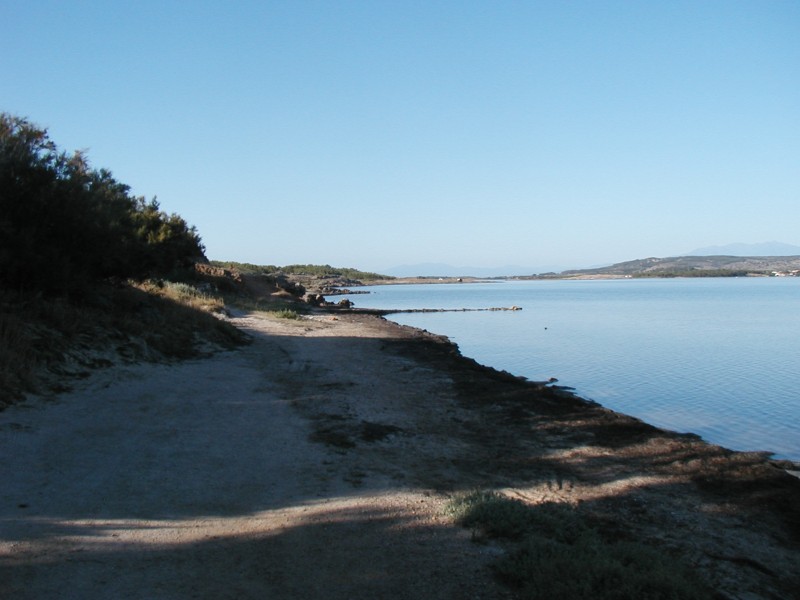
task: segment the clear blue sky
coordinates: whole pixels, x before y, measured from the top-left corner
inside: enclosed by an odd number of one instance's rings
[[[677,255],[702,246],[773,240],[800,245],[800,2],[792,0],[712,1],[325,1],[138,1],[0,0],[0,109],[45,126],[62,150],[86,149],[92,166],[108,168],[137,195],[157,196],[164,210],[178,213],[200,230],[209,258],[268,264],[321,263],[380,271],[399,264],[435,262],[475,266],[505,265],[579,267],[644,257]]]

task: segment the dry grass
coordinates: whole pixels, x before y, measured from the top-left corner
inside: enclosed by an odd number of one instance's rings
[[[30,387],[37,362],[30,333],[24,323],[15,314],[0,314],[0,408],[5,404],[20,398],[22,390]]]
[[[231,348],[246,341],[240,330],[213,315],[224,311],[224,300],[185,284],[161,283],[146,283],[137,285],[101,286],[77,299],[49,298],[34,294],[0,292],[0,408],[20,399],[26,393],[61,389],[70,378],[85,375],[93,368],[124,361],[182,359],[198,356],[218,348]]]
[[[174,282],[147,282],[136,286],[148,293],[171,300],[181,305],[206,312],[217,313],[223,312],[225,308],[225,302],[222,297],[186,283]]]

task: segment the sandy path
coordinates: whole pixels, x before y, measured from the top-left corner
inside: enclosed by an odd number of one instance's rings
[[[431,418],[431,398],[437,397],[436,412],[458,418],[459,407],[447,405],[447,377],[423,368],[413,360],[380,352],[387,327],[326,317],[294,321],[242,317],[236,323],[253,334],[255,342],[242,350],[175,365],[139,365],[100,372],[74,391],[50,400],[34,399],[0,413],[0,597],[20,599],[181,598],[485,598],[507,597],[492,581],[486,566],[492,558],[492,549],[469,543],[467,533],[448,525],[441,513],[444,497],[426,484],[447,475],[447,452],[455,451]]]
[[[144,365],[100,371],[73,392],[50,400],[34,399],[0,413],[0,599],[349,598],[509,598],[491,578],[489,566],[503,546],[470,543],[470,533],[451,526],[442,511],[448,493],[480,487],[500,490],[533,504],[553,500],[581,506],[613,538],[645,541],[693,566],[721,598],[742,600],[794,598],[800,586],[800,481],[758,453],[733,453],[693,437],[671,433],[456,356],[452,346],[373,317],[353,314],[288,320],[243,316],[234,320],[254,337],[253,345],[207,359],[171,365]]]

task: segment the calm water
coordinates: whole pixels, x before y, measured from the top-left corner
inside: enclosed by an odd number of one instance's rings
[[[497,282],[482,284],[370,286],[371,294],[350,296],[358,307],[397,308],[477,308],[519,305],[523,311],[408,314],[391,315],[391,320],[443,334],[459,345],[462,353],[488,365],[539,381],[557,377],[560,385],[573,386],[578,394],[656,425],[678,431],[697,433],[707,440],[736,450],[770,450],[778,457],[800,460],[800,393],[796,382],[800,373],[800,278],[728,278],[704,279]]]

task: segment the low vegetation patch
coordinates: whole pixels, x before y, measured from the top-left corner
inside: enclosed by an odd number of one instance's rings
[[[117,181],[107,169],[93,169],[83,152],[65,153],[50,138],[48,132],[25,119],[0,112],[0,322],[0,408],[22,397],[25,392],[63,389],[66,380],[87,375],[92,368],[109,365],[120,360],[156,360],[195,356],[213,347],[228,347],[243,341],[244,335],[231,325],[211,315],[225,309],[221,298],[189,283],[172,283],[164,280],[189,281],[196,279],[194,263],[204,260],[204,249],[197,231],[180,216],[162,211],[157,201],[131,195],[129,186]],[[222,280],[200,283],[212,291]]]
[[[33,337],[27,326],[17,314],[0,313],[0,408],[21,396],[22,390],[30,387],[32,382],[36,363],[36,354]]]
[[[511,542],[510,551],[494,565],[498,576],[519,590],[523,598],[549,600],[618,600],[634,598],[655,600],[704,599],[711,597],[698,577],[677,559],[666,553],[641,543],[606,539],[591,523],[590,518],[578,509],[563,503],[532,505],[489,491],[479,491],[455,497],[448,506],[448,512],[459,525],[472,528],[477,539],[503,539]]]
[[[138,286],[144,290],[171,300],[179,304],[204,311],[222,313],[225,309],[225,302],[222,296],[203,290],[188,283],[163,281],[147,282]]]
[[[297,311],[290,309],[280,309],[282,310],[271,311],[270,314],[278,318],[295,320],[301,318]]]
[[[395,278],[393,277],[370,272],[366,272],[351,268],[342,268],[323,265],[298,264],[281,266],[271,265],[259,265],[229,261],[211,261],[212,265],[228,269],[234,269],[245,275],[271,275],[280,274],[312,277],[319,278],[342,278],[363,281],[388,280]]]
[[[706,269],[692,268],[688,269],[677,269],[655,270],[632,274],[633,278],[686,278],[719,277],[746,277],[752,275],[767,276],[769,272],[761,270],[733,269]]]
[[[42,296],[36,293],[0,291],[0,409],[22,398],[25,393],[63,390],[70,379],[87,375],[91,369],[126,361],[180,359],[199,356],[214,348],[231,348],[246,342],[246,336],[232,325],[210,314],[222,307],[222,301],[204,295],[186,284],[145,282],[140,284],[100,285],[84,291],[80,298]]]

